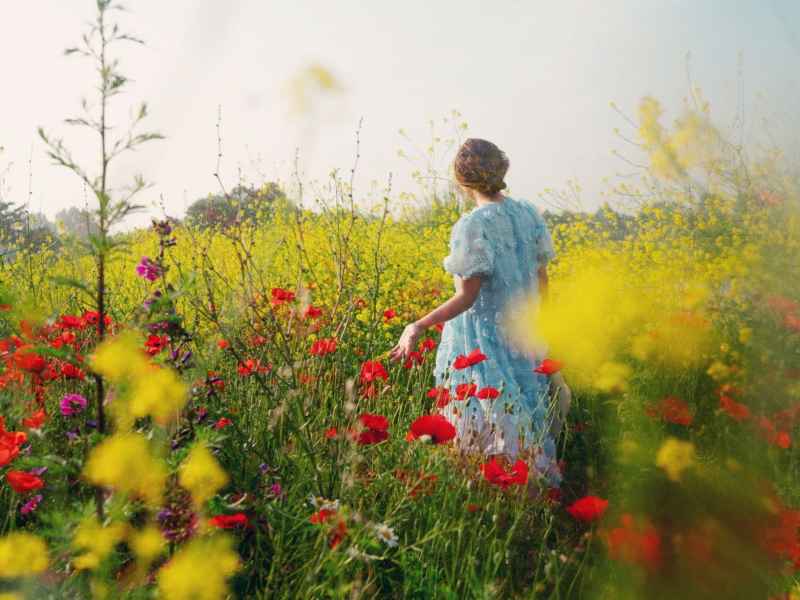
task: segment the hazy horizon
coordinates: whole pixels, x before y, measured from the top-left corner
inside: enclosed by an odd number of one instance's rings
[[[412,190],[411,164],[397,157],[397,149],[411,150],[397,130],[403,128],[418,146],[430,143],[428,124],[458,110],[469,125],[468,135],[492,139],[511,156],[510,193],[533,199],[546,187],[562,187],[573,178],[584,188],[583,203],[588,210],[602,203],[603,180],[626,168],[611,150],[624,148],[613,132],[627,124],[609,105],[611,101],[632,116],[641,97],[650,94],[665,103],[667,121],[675,117],[688,87],[686,54],[691,52],[691,78],[712,104],[712,112],[724,126],[741,111],[748,136],[762,131],[761,117],[769,119],[779,144],[797,138],[798,72],[794,67],[800,55],[800,5],[786,0],[727,2],[723,0],[631,2],[509,2],[489,7],[476,1],[428,3],[417,0],[400,6],[305,2],[286,3],[137,0],[126,3],[131,12],[120,16],[123,28],[145,39],[146,47],[128,46],[119,56],[133,83],[113,109],[121,122],[133,105],[146,99],[152,114],[145,125],[166,135],[166,140],[149,143],[120,163],[111,180],[118,185],[139,170],[155,185],[140,198],[149,205],[162,198],[169,214],[179,217],[189,203],[219,189],[213,174],[217,158],[217,111],[222,109],[222,177],[231,188],[241,175],[246,183],[290,179],[297,151],[303,179],[323,181],[333,168],[348,173],[355,155],[355,132],[362,117],[360,158],[356,181],[357,193],[366,193],[373,180],[383,187],[391,171],[394,194]],[[76,44],[93,14],[94,1],[9,3],[0,26],[0,50],[6,58],[4,110],[0,116],[0,173],[8,167],[6,198],[52,217],[58,210],[85,202],[81,183],[72,173],[51,165],[35,132],[39,125],[74,146],[77,157],[92,157],[97,142],[62,122],[78,112],[80,99],[95,84],[89,62],[63,56],[63,49]],[[300,116],[290,115],[285,82],[313,63],[323,65],[341,84],[343,91]]]

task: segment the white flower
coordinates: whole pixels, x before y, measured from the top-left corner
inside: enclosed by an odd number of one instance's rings
[[[390,547],[394,547],[398,545],[398,538],[393,529],[388,526],[384,524],[379,524],[374,526],[375,532],[379,540],[380,540]]]
[[[319,510],[338,511],[340,505],[338,500],[330,500],[323,497],[316,497],[311,495],[309,500],[312,505],[315,508]]]

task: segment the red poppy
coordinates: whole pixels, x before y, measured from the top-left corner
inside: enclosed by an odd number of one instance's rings
[[[408,356],[404,364],[404,368],[409,369],[419,365],[423,364],[424,360],[422,353],[417,351],[411,351]]]
[[[4,418],[0,415],[0,467],[5,466],[15,459],[19,453],[19,447],[27,441],[27,435],[23,432],[12,432],[6,431]]]
[[[795,314],[786,314],[784,317],[784,326],[789,329],[795,332],[800,332],[800,318]]]
[[[78,367],[70,363],[61,363],[61,375],[67,379],[85,380],[85,373]]]
[[[246,514],[240,512],[230,515],[217,515],[209,520],[209,524],[214,527],[221,529],[231,529],[239,527],[249,527],[249,520]]]
[[[360,445],[373,445],[384,441],[388,439],[389,435],[388,431],[382,430],[367,429],[358,433],[357,438],[357,443]]]
[[[322,338],[324,339],[314,340],[310,349],[310,354],[317,356],[323,356],[334,352],[337,348],[337,342],[336,338]]]
[[[57,323],[57,327],[64,329],[80,329],[84,326],[84,322],[80,317],[72,315],[62,315],[59,319]]]
[[[268,340],[265,336],[256,334],[251,337],[249,342],[251,347],[258,347],[262,346],[266,344]]]
[[[424,415],[418,418],[412,423],[406,439],[410,441],[427,438],[435,444],[441,444],[451,440],[456,436],[456,429],[443,415],[434,414],[432,415]]]
[[[541,374],[547,375],[551,375],[559,371],[563,368],[563,363],[552,359],[546,358],[534,369],[534,372]]]
[[[505,489],[512,485],[525,485],[528,480],[529,471],[527,463],[519,458],[508,472],[500,464],[494,456],[489,461],[481,466],[481,471],[488,482],[501,488]]]
[[[309,519],[310,523],[315,524],[321,524],[327,521],[332,517],[337,514],[337,511],[332,509],[322,509],[317,512],[311,515]]]
[[[265,365],[261,365],[260,360],[248,359],[238,365],[237,370],[239,375],[243,377],[249,376],[255,373],[263,374],[269,372],[272,368],[270,364]]]
[[[393,319],[397,316],[397,312],[393,309],[388,309],[383,312],[383,315],[384,321],[388,322],[389,321]]]
[[[456,386],[456,395],[459,400],[464,400],[468,398],[476,395],[478,390],[476,383],[464,383]]]
[[[217,341],[217,345],[219,349],[224,350],[228,349],[230,347],[230,343],[226,340],[225,339],[221,339]]]
[[[273,306],[279,306],[286,303],[293,301],[295,297],[295,293],[285,289],[281,288],[271,288],[271,302]]]
[[[47,416],[44,409],[40,409],[27,418],[24,418],[22,421],[23,426],[30,429],[39,429],[43,425],[46,420]]]
[[[482,388],[477,392],[477,398],[482,399],[488,399],[490,400],[498,398],[500,396],[500,392],[496,388],[489,386]]]
[[[424,353],[432,351],[436,348],[436,343],[434,339],[428,337],[420,342],[418,348],[421,353]]]
[[[330,549],[334,549],[342,542],[347,533],[347,529],[345,521],[343,519],[338,521],[332,533],[328,543]]]
[[[370,383],[378,379],[388,380],[388,374],[382,364],[378,361],[368,361],[363,362],[360,373],[360,379],[361,383]]]
[[[444,324],[442,323],[438,323],[434,325],[434,327],[439,333],[443,332],[444,326]]]
[[[467,355],[458,355],[453,364],[453,367],[458,370],[473,366],[487,359],[486,355],[481,352],[477,347]]]
[[[572,503],[566,510],[575,519],[586,522],[592,522],[602,517],[608,505],[608,500],[595,496],[590,495],[579,499]]]
[[[559,487],[548,488],[547,495],[547,499],[551,502],[557,504],[561,502],[562,496],[562,491]]]
[[[6,479],[12,489],[16,492],[20,494],[26,493],[44,487],[44,481],[37,476],[23,471],[9,470],[6,474]]]
[[[669,396],[662,399],[659,405],[648,407],[647,414],[652,417],[662,419],[665,421],[681,425],[688,426],[693,422],[693,415],[688,406],[682,399],[675,397]]]
[[[334,439],[338,436],[338,431],[336,427],[332,427],[327,429],[326,429],[324,433],[325,438],[330,439]]]
[[[470,513],[474,513],[479,511],[481,510],[481,506],[477,504],[473,503],[468,503],[466,506],[466,510]]]
[[[609,556],[615,560],[620,560],[645,567],[651,571],[657,569],[661,562],[662,557],[661,550],[661,537],[655,527],[647,523],[636,526],[632,515],[625,513],[620,518],[620,525],[603,534],[603,538],[608,548]]]
[[[388,419],[385,416],[368,413],[364,413],[358,417],[363,426],[369,429],[380,430],[384,431],[388,429],[389,425]]]
[[[749,408],[745,405],[737,402],[732,398],[724,394],[720,396],[720,408],[726,412],[733,419],[740,422],[748,419],[751,415]]]
[[[47,366],[45,359],[31,350],[30,347],[23,346],[23,347],[17,350],[14,357],[17,368],[34,373],[41,373]]]
[[[445,387],[437,387],[430,389],[427,393],[427,397],[436,400],[436,406],[439,408],[443,408],[449,404],[451,400],[451,396],[449,388]]]
[[[389,423],[385,416],[366,413],[359,416],[359,420],[364,429],[358,433],[356,438],[359,445],[370,445],[379,443],[388,439],[389,435],[388,431]]]
[[[313,306],[313,305],[309,304],[306,308],[303,314],[304,318],[313,320],[321,316],[323,313],[322,309]]]
[[[150,335],[145,342],[145,351],[148,355],[153,356],[157,355],[166,348],[169,342],[169,337],[164,335],[165,336]]]
[[[214,429],[220,430],[232,424],[232,422],[229,418],[225,417],[221,417],[214,425]]]

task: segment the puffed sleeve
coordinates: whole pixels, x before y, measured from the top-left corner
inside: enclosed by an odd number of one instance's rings
[[[468,278],[481,275],[486,276],[492,273],[494,266],[494,250],[490,240],[486,236],[482,222],[473,215],[467,215],[458,221],[452,231],[450,243],[450,254],[444,259],[443,264],[446,271],[464,278]]]

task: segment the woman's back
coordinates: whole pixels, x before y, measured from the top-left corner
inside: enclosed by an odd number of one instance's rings
[[[506,197],[503,201],[479,206],[462,216],[454,227],[451,237],[450,255],[443,261],[446,271],[465,277],[480,273],[484,278],[478,299],[470,310],[497,322],[510,301],[522,295],[538,295],[538,268],[553,257],[552,241],[544,221],[534,206],[529,202]]]

